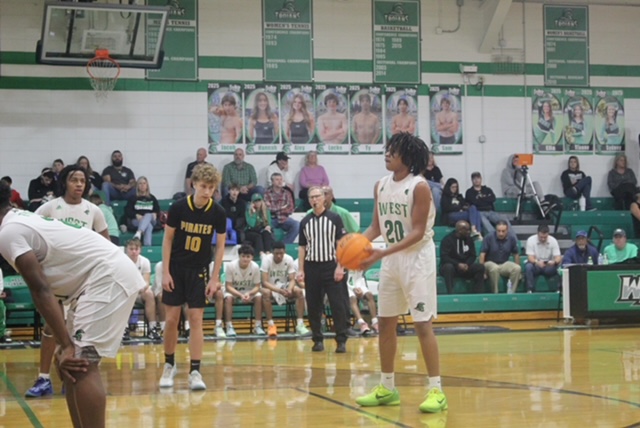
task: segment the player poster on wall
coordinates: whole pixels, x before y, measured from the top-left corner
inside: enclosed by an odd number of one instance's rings
[[[430,96],[430,125],[431,133],[430,137],[433,152],[444,154],[458,154],[463,153],[463,139],[461,91],[460,86],[439,86],[430,86],[429,90]]]
[[[208,139],[209,153],[232,153],[239,147],[243,147],[243,123],[242,116],[243,108],[241,86],[240,84],[230,84],[210,83],[207,90],[208,98],[207,106],[208,110]]]
[[[386,98],[385,121],[385,141],[395,134],[401,132],[407,132],[413,135],[417,135],[417,120],[418,116],[417,93],[417,87],[401,87],[387,86],[385,89]]]
[[[281,84],[279,87],[280,92],[281,114],[281,137],[284,144],[283,149],[286,153],[305,153],[316,149],[315,142],[315,111],[313,85],[303,85]]]
[[[384,153],[384,148],[382,134],[382,112],[383,108],[382,93],[381,87],[377,86],[353,85],[349,85],[350,129],[351,154]]]
[[[560,99],[562,95],[562,89],[558,88],[545,89],[533,89],[532,98],[532,124],[533,148],[535,153],[546,154],[562,153],[564,151],[563,136],[563,126],[564,118],[562,106]]]
[[[349,115],[347,86],[329,86],[322,84],[317,84],[315,88],[316,97],[315,101],[316,115],[316,133],[318,140],[316,150],[320,153],[332,154],[330,153],[342,154],[349,153],[350,148],[348,138],[349,136],[348,113]]]
[[[594,106],[596,147],[596,154],[614,154],[625,151],[625,131],[624,94],[622,90],[608,90],[595,90]]]
[[[566,153],[575,154],[592,154],[594,147],[594,124],[593,91],[590,89],[565,89],[564,92],[564,149]]]
[[[276,153],[281,151],[279,105],[277,85],[268,85],[244,84],[244,119],[246,142],[247,142],[246,153]]]

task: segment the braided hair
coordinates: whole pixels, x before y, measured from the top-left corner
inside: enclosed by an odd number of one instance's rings
[[[409,172],[415,175],[422,174],[426,169],[429,156],[429,150],[425,142],[419,138],[407,132],[402,132],[393,135],[388,141],[384,149],[391,154],[397,154],[401,157],[403,164],[409,168]]]

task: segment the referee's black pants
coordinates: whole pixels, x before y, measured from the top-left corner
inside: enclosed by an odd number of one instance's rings
[[[312,332],[312,340],[315,342],[323,342],[323,335],[321,329],[321,321],[324,309],[324,295],[327,295],[332,314],[337,343],[345,343],[347,339],[348,318],[349,310],[349,301],[346,277],[340,282],[334,281],[334,274],[337,265],[335,261],[327,262],[311,262],[305,261],[304,265],[305,283],[305,291],[307,306],[309,320]]]

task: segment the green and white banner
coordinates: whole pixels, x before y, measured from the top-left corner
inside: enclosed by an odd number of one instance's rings
[[[384,104],[382,97],[382,88],[378,86],[354,85],[349,85],[350,127],[351,154],[384,153],[384,146],[382,136],[382,112]]]
[[[589,15],[587,6],[568,6],[544,5],[544,56],[545,86],[589,87]]]
[[[349,117],[348,119],[349,109],[347,86],[331,86],[320,84],[315,86],[316,99],[315,101],[316,123],[316,132],[318,140],[316,148],[318,153],[337,154],[349,153],[350,149],[349,142]]]
[[[438,86],[430,86],[429,90],[430,96],[431,146],[433,153],[444,154],[458,154],[463,153],[462,108],[461,90],[460,86],[442,85]]]
[[[264,80],[268,82],[313,82],[313,33],[312,0],[262,0],[263,22],[263,44]]]
[[[244,84],[244,113],[245,133],[247,145],[246,150],[247,153],[276,153],[282,150],[280,139],[280,105],[278,97],[278,89],[276,85],[266,85]]]
[[[534,89],[531,97],[532,101],[532,119],[533,149],[535,153],[542,154],[548,154],[561,153],[564,151],[563,130],[563,124],[564,120],[562,99],[562,90],[558,88]]]
[[[593,91],[590,89],[564,89],[564,129],[563,131],[565,152],[571,154],[592,154],[594,147],[594,122]]]
[[[279,88],[281,108],[281,138],[284,143],[283,150],[287,153],[305,153],[316,149],[315,140],[315,132],[316,128],[315,121],[314,89],[312,85],[284,84],[280,84]]]
[[[198,81],[198,0],[175,0],[171,1],[163,0],[147,0],[147,6],[170,6],[170,10],[166,28],[163,49],[165,54],[162,67],[157,70],[146,70],[146,78],[152,80],[175,80]],[[159,27],[155,22],[147,22],[148,28]]]
[[[207,92],[208,96],[208,133],[209,153],[233,153],[236,148],[240,147],[244,148],[243,141],[243,106],[242,85],[238,84],[231,84],[209,83]]]
[[[595,90],[594,106],[595,112],[595,119],[596,153],[601,154],[614,154],[625,151],[625,124],[624,95],[623,90],[608,90]]]
[[[385,115],[384,119],[386,124],[384,137],[386,141],[395,134],[401,132],[407,132],[413,135],[417,135],[418,104],[417,103],[417,87],[403,87],[387,86],[385,89],[386,101]]]

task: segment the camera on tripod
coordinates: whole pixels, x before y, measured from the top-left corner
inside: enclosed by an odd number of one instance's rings
[[[545,213],[542,204],[542,199],[545,195],[538,195],[532,180],[528,172],[529,166],[533,165],[533,154],[515,154],[514,159],[521,171],[522,175],[522,179],[518,184],[520,188],[520,192],[517,201],[516,212],[516,216],[515,220],[519,222],[522,216],[522,211],[524,200],[530,197],[534,200],[541,215],[544,219]],[[530,189],[531,194],[528,196],[528,189]]]
[[[528,169],[529,166],[533,165],[533,154],[515,154],[514,156],[514,160],[517,160],[517,164],[519,167]]]

